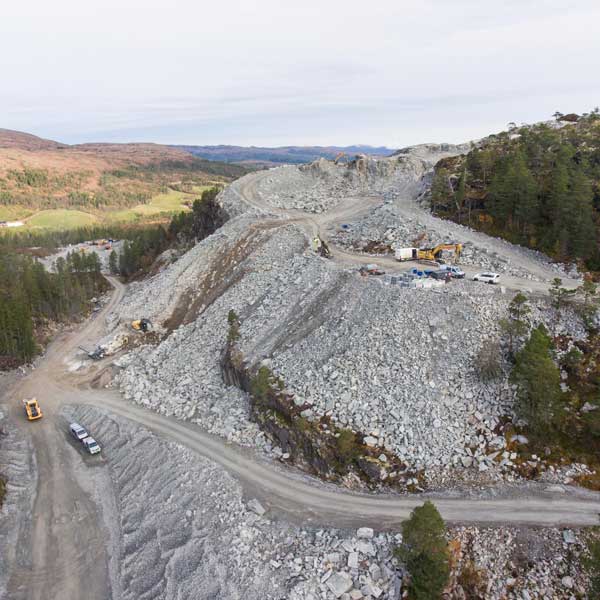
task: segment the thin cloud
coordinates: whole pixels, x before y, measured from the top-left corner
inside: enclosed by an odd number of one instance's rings
[[[595,36],[589,24],[600,22],[600,5],[595,1],[579,1],[566,12],[564,2],[553,0],[513,0],[492,4],[475,0],[427,0],[420,2],[381,0],[367,7],[362,0],[346,0],[344,4],[307,0],[301,4],[267,0],[250,3],[241,0],[201,3],[191,0],[105,0],[101,12],[94,3],[63,0],[40,4],[39,0],[24,0],[0,5],[0,68],[3,75],[0,91],[0,126],[24,130],[69,142],[104,140],[210,144],[344,144],[358,142],[395,146],[424,141],[458,141],[481,136],[510,122],[548,118],[555,110],[583,112],[600,103],[600,85],[594,76],[600,68],[600,36]]]

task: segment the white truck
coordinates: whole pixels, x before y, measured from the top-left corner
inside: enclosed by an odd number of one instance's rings
[[[418,260],[418,248],[399,248],[395,250],[395,259],[399,261]]]

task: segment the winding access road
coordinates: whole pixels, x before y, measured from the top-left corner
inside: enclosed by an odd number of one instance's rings
[[[328,243],[333,255],[333,261],[343,266],[361,265],[375,263],[391,272],[396,273],[409,270],[415,266],[423,266],[417,262],[409,261],[400,263],[391,255],[373,256],[351,251],[341,246],[333,244],[328,238],[328,230],[344,223],[350,223],[384,204],[381,195],[370,195],[351,197],[338,204],[331,210],[317,214],[310,214],[296,209],[284,209],[271,205],[257,190],[260,181],[270,176],[268,171],[253,174],[245,177],[240,181],[238,194],[241,200],[253,208],[267,215],[275,215],[284,222],[295,223],[303,227],[312,240],[316,235]],[[414,186],[409,183],[400,198],[394,202],[399,214],[411,219],[418,218],[419,222],[438,231],[446,231],[448,238],[467,242],[503,257],[516,266],[534,276],[537,280],[526,279],[506,274],[501,275],[501,285],[508,290],[547,295],[551,282],[559,274],[541,260],[537,260],[532,253],[502,240],[490,237],[485,234],[436,217],[422,209],[414,199]],[[460,265],[468,279],[484,269],[473,266]],[[568,277],[562,277],[564,288],[575,289],[582,282]],[[473,285],[481,285],[474,281]]]
[[[62,405],[85,403],[132,421],[169,440],[175,441],[221,465],[239,480],[248,493],[259,498],[272,512],[297,521],[322,525],[356,527],[368,524],[380,529],[396,526],[427,496],[403,496],[388,494],[360,494],[313,480],[299,473],[268,461],[251,450],[239,448],[204,432],[199,427],[154,413],[128,403],[115,390],[90,388],[83,377],[68,370],[78,345],[94,346],[104,332],[105,316],[118,304],[124,294],[124,286],[111,277],[114,290],[110,303],[99,313],[75,331],[60,335],[49,347],[35,369],[12,388],[3,392],[3,401],[13,422],[32,440],[38,467],[38,482],[32,517],[19,530],[19,562],[11,567],[8,596],[12,600],[44,600],[49,598],[102,600],[111,596],[108,570],[107,539],[99,508],[88,491],[78,483],[85,474],[82,457],[70,446],[65,421],[60,415]],[[451,522],[474,522],[484,524],[526,524],[542,526],[587,526],[600,524],[600,495],[578,491],[532,493],[524,487],[500,498],[433,497],[444,518]],[[284,211],[282,223],[296,221],[323,236],[325,225],[354,218],[377,205],[378,199],[364,198],[323,215],[311,216],[293,211]],[[38,397],[45,415],[41,421],[28,423],[22,413],[21,398]],[[245,201],[272,214],[274,210],[258,201],[254,186],[262,174],[249,177],[239,187]],[[355,264],[374,260],[335,249],[337,260]],[[107,359],[93,368],[87,379],[106,363]],[[110,455],[111,447],[104,447],[104,454]]]

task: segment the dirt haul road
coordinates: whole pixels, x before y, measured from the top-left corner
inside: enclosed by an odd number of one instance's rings
[[[110,588],[107,569],[106,541],[96,505],[88,493],[80,487],[73,472],[82,465],[73,464],[81,459],[69,443],[64,421],[58,415],[65,398],[57,384],[58,379],[64,377],[64,357],[71,357],[79,344],[93,346],[104,328],[104,315],[120,301],[125,287],[114,281],[115,291],[108,306],[78,332],[60,335],[48,348],[46,354],[35,370],[15,387],[4,394],[3,400],[12,422],[31,438],[35,452],[38,471],[37,491],[31,521],[24,522],[19,533],[17,555],[18,564],[14,565],[7,591],[11,600],[33,600],[99,598],[110,598]],[[37,397],[44,416],[40,421],[26,422],[20,400],[27,397]],[[76,399],[77,391],[71,387],[71,396]]]
[[[375,263],[391,272],[409,271],[415,266],[422,267],[422,264],[411,261],[400,263],[390,256],[372,256],[352,252],[328,241],[327,229],[358,219],[383,203],[381,196],[362,196],[349,198],[329,211],[315,215],[298,210],[286,210],[272,206],[257,193],[257,186],[261,179],[268,178],[271,174],[267,171],[247,176],[239,191],[239,198],[250,206],[264,213],[277,216],[283,220],[296,223],[304,227],[311,239],[317,236],[327,242],[332,252],[334,261],[345,266]],[[399,212],[410,218],[418,217],[419,221],[437,230],[445,230],[449,238],[459,240],[463,243],[468,242],[504,257],[516,266],[530,273],[543,281],[534,281],[505,274],[501,275],[501,284],[506,289],[537,294],[547,294],[551,281],[559,275],[553,269],[523,252],[519,248],[501,240],[490,237],[480,232],[459,226],[454,222],[437,218],[421,208],[414,200],[414,186],[407,186],[404,196],[396,202]],[[563,288],[574,289],[582,283],[578,280],[563,277]],[[460,265],[468,278],[483,270],[476,267]]]

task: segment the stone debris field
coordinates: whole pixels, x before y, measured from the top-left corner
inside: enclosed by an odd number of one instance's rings
[[[132,402],[192,423],[229,441],[260,450],[267,459],[287,459],[280,448],[251,420],[248,394],[223,382],[220,360],[227,341],[229,310],[235,311],[241,324],[238,345],[249,367],[267,366],[279,377],[309,422],[327,416],[338,426],[362,433],[366,444],[380,449],[382,462],[390,452],[422,474],[421,484],[436,490],[520,479],[514,468],[520,439],[509,449],[498,425],[513,414],[515,392],[504,365],[501,377],[483,382],[475,363],[482,345],[500,340],[498,323],[513,295],[502,286],[485,286],[465,279],[423,290],[384,284],[383,278],[361,277],[356,266],[334,260],[337,247],[359,254],[369,240],[404,248],[419,238],[423,245],[461,241],[465,243],[464,264],[538,282],[564,273],[542,256],[431,216],[417,201],[426,189],[427,175],[437,159],[461,151],[461,147],[425,145],[380,160],[360,158],[344,166],[322,160],[304,167],[283,167],[239,179],[222,192],[218,201],[229,218],[219,231],[187,251],[146,281],[131,283],[122,302],[107,320],[111,331],[105,342],[122,333],[132,319],[143,316],[152,320],[158,337],[120,354],[114,362],[114,385]],[[397,533],[299,528],[272,520],[257,500],[243,501],[241,487],[218,466],[87,409],[80,416],[93,422],[100,436],[117,442],[116,434],[129,436],[137,452],[152,458],[145,465],[123,452],[114,456],[111,474],[122,513],[121,573],[133,598],[257,598],[324,599],[399,598],[402,576],[392,552],[401,539]],[[451,531],[489,573],[485,598],[571,598],[583,584],[574,562],[565,561],[580,544],[575,531],[563,538],[557,529],[530,535],[527,530],[458,528]],[[310,230],[328,211],[342,209],[348,197],[379,197],[382,203],[372,211],[323,231],[333,245],[334,261],[321,258],[310,248]],[[539,559],[534,566],[518,563],[517,541],[535,546]],[[532,298],[532,322],[543,322],[553,317],[544,299]],[[584,334],[577,316],[567,313],[557,327],[576,337]],[[548,483],[562,483],[571,472],[558,472],[545,476]],[[139,497],[150,495],[155,503],[142,512]],[[287,223],[285,211],[295,211]]]

